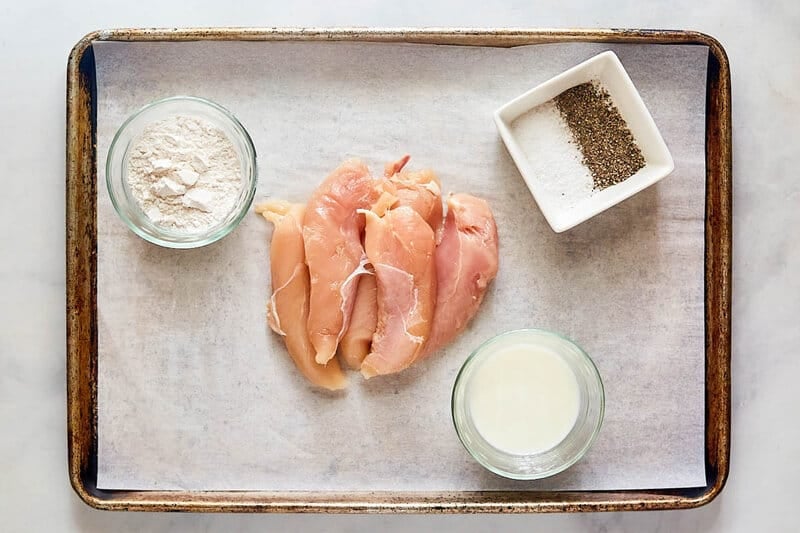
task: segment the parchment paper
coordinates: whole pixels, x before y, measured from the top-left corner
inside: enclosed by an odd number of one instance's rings
[[[197,42],[193,43],[97,43],[95,47],[98,87],[98,311],[99,315],[98,442],[98,487],[109,489],[448,490],[569,488],[598,489],[682,487],[704,485],[704,372],[703,309],[704,121],[707,48],[693,46],[558,44],[505,49],[386,44]],[[177,93],[209,97],[232,110],[250,132],[257,147],[260,176],[257,200],[272,196],[301,202],[344,157],[361,156],[378,175],[386,162],[410,152],[410,168],[434,167],[447,191],[467,191],[489,200],[500,230],[501,269],[472,325],[443,353],[399,375],[365,381],[353,373],[347,393],[332,395],[312,390],[293,367],[280,339],[266,328],[265,305],[269,292],[268,244],[272,228],[254,213],[232,234],[211,247],[183,252],[158,248],[133,235],[116,216],[107,195],[103,165],[113,133],[131,112],[154,99]],[[564,234],[551,232],[496,133],[491,114],[498,106],[558,73],[608,48],[616,51],[648,105],[675,159],[675,172],[655,186]],[[606,417],[599,438],[584,460],[557,477],[537,482],[510,482],[481,469],[461,447],[451,423],[449,398],[456,372],[469,352],[492,334],[521,327],[539,327],[560,331],[577,341],[595,359],[606,385]]]

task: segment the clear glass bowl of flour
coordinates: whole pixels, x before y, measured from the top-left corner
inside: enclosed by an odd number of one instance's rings
[[[112,141],[106,161],[106,183],[112,203],[119,216],[135,234],[152,243],[169,248],[194,248],[204,246],[223,238],[239,224],[251,206],[257,182],[256,153],[252,140],[246,130],[233,114],[218,104],[202,98],[189,96],[175,96],[152,102],[131,115],[121,126]]]

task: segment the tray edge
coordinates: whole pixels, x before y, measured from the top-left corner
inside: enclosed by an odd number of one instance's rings
[[[691,508],[707,504],[720,494],[728,478],[730,449],[730,345],[732,172],[731,167],[730,66],[723,46],[712,36],[695,31],[615,29],[509,29],[495,30],[463,28],[219,28],[155,29],[97,30],[86,35],[71,49],[67,72],[67,249],[67,385],[69,474],[71,485],[82,501],[97,509],[119,510],[233,512],[403,512],[407,513],[608,511]],[[529,43],[576,41],[637,42],[708,45],[710,62],[716,60],[716,92],[708,91],[707,103],[716,110],[713,116],[707,111],[706,272],[706,430],[707,486],[696,489],[676,489],[652,491],[552,492],[525,492],[525,502],[514,492],[438,493],[327,493],[322,500],[319,493],[215,492],[191,493],[118,491],[98,491],[89,477],[96,472],[96,249],[95,149],[92,116],[92,91],[81,71],[94,41],[123,40],[205,40],[349,40],[507,46]],[[457,494],[463,501],[452,501]]]

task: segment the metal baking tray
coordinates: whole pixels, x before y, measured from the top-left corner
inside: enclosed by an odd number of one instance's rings
[[[69,57],[67,76],[66,273],[68,460],[71,485],[82,500],[97,509],[143,511],[401,513],[552,512],[648,510],[692,508],[707,504],[721,492],[729,472],[730,419],[731,199],[732,195],[730,67],[724,49],[713,37],[693,31],[623,29],[500,29],[211,28],[205,29],[117,29],[92,32],[76,43]],[[93,43],[100,41],[344,41],[410,43],[503,47],[560,42],[593,42],[703,45],[709,48],[706,107],[705,302],[705,438],[706,486],[685,489],[586,491],[375,492],[241,491],[158,491],[102,490],[96,487],[97,469],[97,157],[96,144],[97,110]]]

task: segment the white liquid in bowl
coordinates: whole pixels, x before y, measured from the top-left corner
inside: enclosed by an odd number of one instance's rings
[[[556,353],[543,347],[521,344],[504,347],[490,355],[475,369],[470,381],[467,401],[469,413],[475,427],[480,434],[490,445],[509,454],[526,455],[541,453],[555,447],[570,433],[578,417],[580,398],[580,390],[575,374],[565,361]]]

